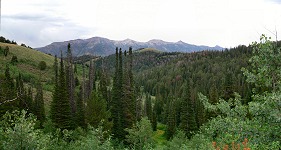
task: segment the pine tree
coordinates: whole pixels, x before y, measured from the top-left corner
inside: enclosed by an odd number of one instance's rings
[[[68,94],[70,106],[71,106],[71,114],[73,118],[75,117],[76,109],[75,92],[75,80],[73,66],[73,61],[71,48],[71,44],[69,43],[68,42],[67,51],[67,58],[66,75],[66,81]]]
[[[55,74],[55,82],[52,100],[51,104],[51,108],[50,115],[53,123],[57,123],[59,121],[58,119],[57,112],[58,114],[58,109],[60,109],[59,106],[59,102],[60,98],[59,95],[59,91],[58,91],[60,87],[59,86],[59,77],[58,70],[59,72],[58,63],[57,56],[55,55],[54,65],[53,66]]]
[[[145,112],[147,113],[145,113],[149,120],[152,121],[152,108],[151,97],[147,92],[145,102]]]
[[[106,101],[104,100],[98,92],[93,91],[87,104],[85,113],[86,123],[92,125],[92,126],[97,128],[100,124],[102,120],[104,124],[106,124],[108,123],[108,119],[110,115],[109,111],[107,111]]]
[[[130,85],[129,88],[129,100],[128,105],[129,103],[130,112],[132,115],[132,122],[136,122],[136,118],[133,116],[136,116],[136,109],[135,111],[136,106],[136,102],[135,89],[134,85],[133,70],[132,72],[133,68],[133,56],[132,47],[129,47],[129,64],[128,69],[129,85]]]
[[[53,67],[55,74],[55,85],[59,84],[58,83],[58,62],[57,57],[55,54],[55,58],[54,62]]]
[[[18,92],[15,89],[13,79],[10,74],[10,69],[8,65],[6,65],[5,73],[3,78],[1,82],[1,91],[0,95],[3,97],[0,97],[0,116],[4,115],[8,110],[13,111],[11,110],[17,109],[18,105],[18,98],[20,95],[15,94]]]
[[[27,107],[28,109],[26,110],[30,113],[34,113],[34,109],[33,98],[32,87],[29,87],[27,93],[26,101]]]
[[[67,89],[66,78],[62,55],[61,54],[60,70],[58,78],[58,82],[55,86],[52,104],[51,105],[51,116],[52,120],[56,127],[63,129],[71,129],[73,128],[70,104],[69,105],[68,93]]]
[[[19,101],[19,108],[20,110],[24,109],[27,110],[28,108],[26,101],[25,103],[26,97],[26,92],[24,87],[22,77],[20,72],[18,76],[16,79],[16,88]]]
[[[188,85],[189,85],[189,81],[187,81],[187,85],[185,90],[184,92],[185,94],[184,98],[186,102],[187,100],[187,115],[188,125],[187,130],[188,128],[187,137],[190,138],[191,138],[192,134],[192,132],[196,131],[198,128],[196,121],[195,114],[195,109],[194,111],[195,106],[194,102],[191,98],[190,100],[190,87]]]
[[[132,49],[130,46],[129,50],[129,54],[128,56],[126,50],[124,53],[125,58],[124,59],[124,67],[123,80],[124,78],[123,85],[123,94],[122,101],[124,105],[123,106],[124,125],[124,128],[131,128],[133,124],[135,121],[135,106],[134,89],[133,85],[132,66]]]
[[[151,122],[153,131],[156,131],[157,129],[157,121],[156,110],[153,106],[152,120]],[[154,106],[155,106],[155,105],[154,104]]]
[[[180,116],[181,122],[179,126],[180,129],[185,132],[186,136],[188,132],[189,132],[188,129],[188,101],[192,100],[190,98],[190,93],[189,86],[191,86],[187,83],[184,84],[185,90],[182,97],[181,104],[181,118]]]
[[[112,130],[113,136],[115,139],[120,139],[121,137],[120,133],[121,127],[120,117],[121,117],[120,111],[120,107],[121,101],[120,102],[119,79],[119,54],[118,49],[116,46],[115,61],[115,72],[113,81],[112,94],[112,98],[111,103],[112,101],[111,112],[112,116],[113,124]]]
[[[172,100],[171,99],[169,105],[168,103],[169,107],[169,110],[167,120],[167,124],[166,135],[167,139],[171,139],[175,133],[176,129],[176,121],[175,114],[174,101]]]
[[[85,118],[85,108],[84,101],[82,84],[79,89],[80,90],[78,94],[77,95],[77,110],[76,119],[77,125],[84,128],[86,127]]]
[[[92,60],[90,60],[89,73],[89,84],[87,88],[88,90],[87,96],[89,96],[86,98],[89,98],[91,93],[93,89],[94,81],[95,80],[94,77],[94,68]]]
[[[116,48],[116,53],[115,72],[113,81],[112,96],[112,106],[111,111],[113,123],[112,134],[113,132],[113,137],[119,140],[124,140],[127,133],[128,132],[123,129],[132,127],[132,126],[135,121],[135,106],[136,106],[134,98],[133,78],[132,75],[131,61],[126,60],[126,56],[124,59],[125,59],[125,64],[123,61],[123,54],[121,48],[120,49]],[[131,55],[129,60],[133,60],[132,59]],[[124,67],[123,69],[123,65],[124,63]]]
[[[37,91],[34,101],[34,113],[37,117],[37,121],[38,120],[40,121],[40,125],[42,128],[43,123],[45,120],[45,111],[44,104],[43,93],[42,84],[40,83],[38,83],[37,87]]]

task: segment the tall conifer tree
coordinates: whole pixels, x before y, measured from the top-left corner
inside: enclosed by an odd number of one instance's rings
[[[67,51],[67,57],[66,74],[66,81],[68,94],[70,106],[71,106],[71,114],[73,118],[75,117],[76,109],[75,92],[75,80],[73,66],[73,61],[71,48],[71,44],[69,43],[68,42]]]
[[[37,117],[37,120],[41,121],[40,122],[40,123],[41,128],[45,119],[45,111],[44,104],[43,93],[42,84],[40,83],[38,83],[37,87],[37,91],[34,101],[34,113]]]
[[[72,129],[73,127],[72,123],[73,123],[71,114],[71,110],[68,97],[68,93],[67,89],[66,78],[62,54],[61,55],[61,59],[60,66],[59,75],[57,78],[58,80],[56,86],[55,84],[53,99],[51,106],[51,116],[52,120],[56,127],[63,129]]]
[[[112,102],[111,112],[112,116],[113,124],[112,130],[113,136],[115,139],[120,139],[121,135],[120,136],[121,125],[120,118],[121,116],[120,111],[120,107],[121,103],[120,102],[119,79],[119,56],[118,47],[116,47],[115,60],[115,72],[113,82],[112,94],[112,98],[111,102]]]

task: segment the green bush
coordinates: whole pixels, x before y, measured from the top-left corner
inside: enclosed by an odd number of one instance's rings
[[[11,60],[11,64],[13,64],[13,65],[18,62],[17,56],[12,56]]]
[[[3,120],[1,121],[1,125],[3,128],[2,130],[0,129],[1,146],[0,149],[6,150],[17,149],[45,149],[48,145],[50,140],[50,136],[46,135],[44,135],[42,131],[34,128],[36,121],[35,117],[32,115],[28,115],[26,111],[22,110],[24,111],[18,112],[20,111],[15,111],[11,113],[7,113],[3,116]]]
[[[45,61],[40,61],[38,65],[39,69],[41,70],[45,70],[47,67],[47,65]]]
[[[152,127],[150,121],[146,118],[142,118],[139,122],[138,121],[134,127],[130,129],[127,128],[125,129],[128,133],[129,134],[125,137],[127,138],[126,141],[130,143],[134,150],[135,149],[142,149],[154,146],[155,142],[152,137],[153,136],[153,132]]]

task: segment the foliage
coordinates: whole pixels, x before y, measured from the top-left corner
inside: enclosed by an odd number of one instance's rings
[[[133,149],[138,149],[136,150],[145,149],[145,146],[150,146],[150,147],[154,145],[154,141],[152,137],[153,133],[153,132],[150,121],[149,121],[146,116],[145,118],[142,118],[139,122],[135,123],[137,124],[131,128],[126,128],[125,130],[130,134],[126,135],[126,141],[130,143]]]
[[[40,61],[38,65],[38,68],[41,70],[45,70],[47,67],[47,65],[45,61]]]
[[[46,149],[49,144],[50,136],[42,134],[44,133],[38,129],[34,128],[36,121],[35,117],[32,114],[28,115],[26,111],[20,111],[22,112],[16,111],[9,113],[8,112],[3,116],[3,120],[1,122],[2,133],[0,128],[1,140],[0,149],[8,150],[13,149]]]
[[[11,64],[15,65],[18,61],[17,56],[12,56],[11,63]]]
[[[45,114],[45,107],[44,103],[43,94],[42,84],[40,83],[38,83],[37,88],[37,92],[35,96],[34,103],[34,113],[37,117],[37,120],[40,121],[40,125],[42,128],[43,123],[45,120],[46,115]]]
[[[111,124],[108,120],[110,116],[110,112],[105,108],[107,107],[106,102],[101,96],[99,93],[93,91],[91,95],[89,100],[87,101],[87,105],[85,111],[85,115],[86,123],[91,125],[91,126],[95,127],[95,128],[99,126],[101,122],[103,123],[107,130],[109,130],[111,126],[110,124]]]
[[[6,58],[9,52],[9,47],[7,45],[4,50],[4,55]]]
[[[59,75],[56,72],[56,75],[58,75],[56,78],[57,79],[57,83],[55,85],[53,96],[53,100],[51,106],[51,118],[54,124],[57,128],[64,129],[72,129],[73,127],[73,119],[71,115],[71,111],[69,102],[68,98],[68,94],[66,81],[65,70],[63,62],[63,60],[61,57],[60,66]]]
[[[259,43],[254,41],[252,45],[254,56],[250,58],[249,62],[251,63],[251,70],[246,70],[248,69],[243,68],[244,75],[247,76],[247,81],[251,83],[254,83],[256,87],[263,87],[270,88],[267,90],[271,90],[275,91],[280,90],[281,84],[281,72],[279,68],[281,67],[281,58],[279,57],[281,53],[281,47],[277,47],[272,41],[269,40],[272,38],[269,38],[264,35],[262,35]]]

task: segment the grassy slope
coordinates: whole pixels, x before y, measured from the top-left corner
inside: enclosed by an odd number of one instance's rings
[[[17,77],[19,73],[21,73],[25,81],[29,81],[33,84],[39,80],[43,83],[44,91],[44,99],[48,110],[48,107],[52,98],[52,94],[51,92],[52,88],[52,84],[48,84],[52,79],[54,75],[53,71],[52,66],[54,62],[54,57],[38,51],[24,47],[16,45],[3,43],[0,42],[0,46],[2,47],[2,51],[7,45],[9,48],[9,53],[7,57],[4,57],[4,53],[0,52],[0,74],[4,74],[5,68],[7,64],[10,66],[10,72],[12,77],[15,78]],[[38,68],[38,65],[40,61],[45,61],[47,65],[47,69],[43,71]],[[17,56],[18,64],[17,62],[14,66],[10,63],[13,56]]]
[[[52,67],[54,61],[54,57],[35,50],[20,46],[11,44],[1,43],[0,44],[3,50],[7,45],[9,48],[9,53],[7,57],[5,57],[1,52],[0,55],[0,70],[5,70],[5,68],[6,64],[10,64],[11,72],[12,77],[16,77],[20,71],[23,75],[28,75],[37,79],[41,78],[41,81],[46,81],[50,80],[53,76],[53,72]],[[46,70],[42,71],[38,69],[38,65],[40,61],[45,61],[47,65],[47,66]],[[11,65],[10,63],[12,56],[17,56],[18,61],[15,65]]]

